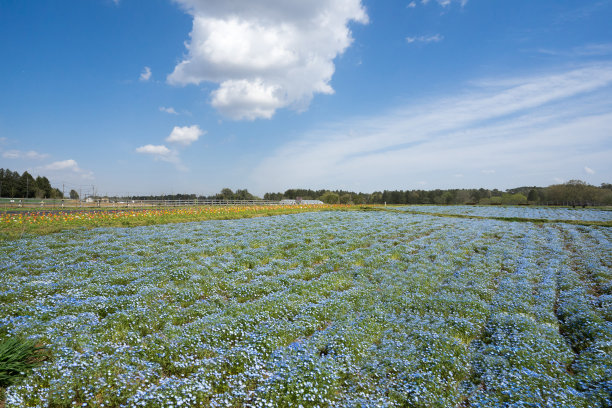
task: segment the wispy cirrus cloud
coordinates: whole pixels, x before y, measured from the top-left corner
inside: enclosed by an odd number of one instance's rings
[[[459,3],[462,7],[466,5],[468,2],[468,0],[435,0],[435,2],[444,7],[448,7],[451,3],[455,2]],[[429,0],[421,0],[422,5],[426,5],[431,2]],[[416,2],[412,1],[411,4]],[[410,7],[414,7],[415,6],[410,6],[410,3],[409,5]]]
[[[406,42],[410,44],[415,43],[433,43],[442,41],[445,37],[440,34],[433,34],[435,35],[424,36],[420,36],[406,37]]]
[[[451,187],[466,183],[452,176],[460,173],[477,186],[490,185],[493,170],[497,187],[538,183],[547,184],[555,177],[562,175],[568,179],[576,178],[584,169],[584,162],[612,174],[612,144],[609,131],[612,119],[612,63],[601,63],[570,70],[553,72],[535,76],[506,78],[474,82],[469,90],[424,103],[411,104],[377,116],[356,118],[349,121],[332,124],[285,145],[261,161],[252,174],[253,182],[260,186],[270,185],[269,180],[275,180],[277,191],[297,185],[306,185],[312,188],[332,188],[339,185],[372,191],[376,189],[417,188],[417,180],[426,180],[436,185]]]
[[[159,107],[159,111],[174,115],[178,115],[179,113],[172,107]]]
[[[23,159],[40,160],[48,157],[49,155],[45,153],[40,153],[33,150],[27,151],[13,150],[9,150],[2,153],[2,157],[8,159]]]
[[[574,58],[579,57],[595,57],[612,55],[612,43],[597,43],[595,44],[588,44],[563,50],[555,49],[546,49],[544,48],[538,49],[538,53],[548,55],[566,57]]]

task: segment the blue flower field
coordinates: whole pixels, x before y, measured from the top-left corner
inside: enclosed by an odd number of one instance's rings
[[[53,357],[7,391],[6,407],[585,407],[612,406],[612,228],[558,222],[543,224],[482,219],[451,218],[406,212],[340,212],[336,211],[247,219],[109,229],[76,230],[0,243],[0,339],[18,335],[42,341]],[[580,211],[584,219],[600,219],[599,212]],[[508,217],[530,218],[517,207]],[[566,213],[554,213],[552,219],[562,219]],[[431,209],[440,214],[446,207]]]

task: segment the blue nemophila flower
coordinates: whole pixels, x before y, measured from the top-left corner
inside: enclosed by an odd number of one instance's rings
[[[70,232],[0,243],[0,336],[21,335],[44,339],[54,357],[7,391],[7,407],[85,406],[144,407],[242,406],[251,407],[386,407],[511,406],[592,407],[610,404],[610,304],[611,232],[604,228],[552,224],[543,226],[497,221],[433,217],[408,213],[312,213],[265,218]],[[419,207],[420,212],[452,211],[499,217],[567,219],[604,217],[598,213],[513,208],[481,208]]]

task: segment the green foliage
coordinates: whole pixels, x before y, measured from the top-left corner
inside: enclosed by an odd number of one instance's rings
[[[352,199],[351,194],[344,194],[340,196],[339,199],[340,204],[348,204],[352,202]]]
[[[572,180],[564,184],[545,187],[521,187],[509,189],[504,192],[497,189],[490,190],[485,188],[471,189],[399,190],[387,190],[370,193],[358,193],[350,191],[337,190],[330,192],[338,195],[340,204],[343,197],[349,196],[354,204],[461,204],[472,204],[493,205],[502,204],[502,197],[504,197],[503,204],[512,205],[533,204],[570,205],[612,205],[612,184],[604,183],[599,187],[593,186],[579,180]],[[324,195],[328,191],[317,191],[306,189],[290,189],[282,193],[265,193],[264,198],[269,200],[294,199],[298,197],[305,199],[315,199]]]
[[[529,202],[535,202],[538,200],[538,196],[536,191],[535,189],[531,189],[528,194],[527,198]]]
[[[7,388],[16,383],[47,358],[46,348],[39,345],[33,340],[24,340],[14,337],[0,343],[0,388]]]
[[[501,200],[502,204],[507,205],[516,205],[527,204],[527,197],[520,193],[512,194],[510,194],[506,193],[502,195]]]
[[[501,204],[502,202],[502,197],[495,196],[497,197],[491,197],[490,200],[490,204],[497,205]]]
[[[39,176],[35,178],[26,171],[21,175],[8,169],[0,169],[0,197],[21,198],[52,198],[59,197],[62,193],[57,189],[52,187],[48,179],[44,177]]]
[[[338,194],[329,191],[325,193],[320,197],[320,200],[327,204],[336,204],[338,203],[340,198]]]

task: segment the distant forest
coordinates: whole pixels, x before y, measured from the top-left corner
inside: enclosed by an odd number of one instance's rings
[[[319,200],[331,204],[474,204],[489,205],[572,205],[577,206],[612,205],[612,184],[604,183],[600,186],[594,186],[579,180],[572,180],[565,183],[542,187],[522,187],[501,191],[497,189],[446,189],[424,190],[388,190],[365,193],[340,190],[331,191],[327,190],[291,189],[281,192],[264,194],[263,199],[274,201],[285,199]],[[35,178],[26,171],[21,175],[8,169],[0,169],[0,197],[19,198],[64,198],[61,190],[52,187],[48,179],[40,176]],[[251,200],[260,199],[244,189],[234,191],[229,188],[224,188],[219,193],[209,196],[189,194],[130,196],[131,200],[193,200],[197,199],[232,200]],[[80,198],[73,189],[70,193],[70,198]]]
[[[273,201],[279,201],[284,199],[319,200],[331,204],[464,204],[499,205],[572,205],[577,206],[612,205],[612,184],[605,183],[598,187],[579,180],[573,180],[566,183],[542,187],[522,187],[501,191],[497,189],[490,190],[482,188],[478,189],[395,190],[391,191],[387,190],[370,193],[359,193],[341,190],[331,191],[327,190],[291,189],[281,192],[264,194],[263,199]],[[234,191],[225,187],[221,192],[210,196],[199,196],[195,194],[179,194],[159,196],[135,196],[130,198],[138,200],[152,199],[159,200],[193,200],[198,199],[235,200],[251,200],[260,198],[253,195],[245,189],[241,189]]]
[[[319,199],[327,203],[382,204],[468,204],[495,205],[524,205],[528,204],[543,205],[612,205],[612,184],[604,183],[599,187],[590,185],[580,180],[572,180],[566,183],[542,187],[522,187],[501,191],[497,189],[490,190],[482,188],[478,189],[392,190],[387,190],[370,193],[360,193],[338,190],[334,191],[320,190],[291,189],[281,193],[266,193],[263,198],[269,200],[292,199]]]
[[[0,197],[19,198],[64,198],[62,193],[58,188],[53,188],[47,178],[39,176],[35,178],[26,171],[21,175],[17,172],[12,171],[8,169],[0,169]]]

